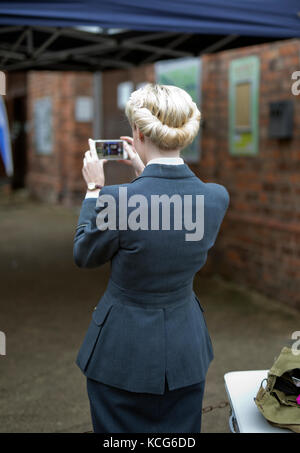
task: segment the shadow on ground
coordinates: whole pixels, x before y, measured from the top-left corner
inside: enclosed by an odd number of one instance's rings
[[[0,357],[0,432],[83,432],[91,430],[89,406],[84,377],[75,363],[76,355],[89,323],[92,310],[103,293],[108,278],[109,266],[92,270],[78,269],[73,262],[72,250],[74,230],[79,212],[59,206],[48,206],[16,197],[0,200],[1,299],[0,306],[0,330],[6,332],[7,354]],[[198,276],[195,280],[195,289],[205,310],[205,316],[213,343],[215,356],[207,375],[204,406],[214,405],[227,400],[223,377],[229,371],[269,368],[283,346],[289,342],[292,332],[296,330],[299,313],[276,302],[216,277],[208,278]],[[203,415],[202,432],[228,432],[229,407],[216,409]]]

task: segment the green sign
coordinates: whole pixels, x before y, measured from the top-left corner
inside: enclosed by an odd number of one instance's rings
[[[258,151],[258,140],[259,136],[258,123],[259,80],[259,58],[254,56],[233,60],[230,65],[229,72],[229,150],[232,155],[255,155]]]
[[[201,58],[188,57],[184,58],[161,61],[155,63],[156,82],[165,85],[174,85],[183,89],[188,92],[200,110],[200,102],[201,70]],[[188,162],[195,162],[199,161],[200,149],[200,127],[199,132],[192,143],[182,150],[181,155]]]

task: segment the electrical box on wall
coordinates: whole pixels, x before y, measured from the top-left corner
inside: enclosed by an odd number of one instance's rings
[[[273,102],[269,103],[269,138],[274,138],[283,139],[292,138],[293,134],[293,102],[289,100],[281,101]]]

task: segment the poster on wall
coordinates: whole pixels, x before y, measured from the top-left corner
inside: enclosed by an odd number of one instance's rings
[[[77,96],[75,100],[75,121],[80,122],[91,122],[93,119],[93,98],[89,96]]]
[[[155,63],[155,74],[157,83],[167,85],[174,85],[183,89],[189,93],[201,112],[201,59],[196,57],[183,57],[185,58],[159,61]],[[199,161],[200,155],[200,136],[201,132],[199,127],[199,132],[192,143],[182,150],[181,154],[185,161],[191,163]]]
[[[52,100],[50,97],[46,97],[38,99],[34,102],[34,139],[36,152],[40,154],[52,154]]]
[[[254,56],[232,60],[229,69],[229,149],[231,154],[239,156],[248,155],[256,155],[258,152],[258,113],[259,91],[259,58]]]
[[[133,90],[134,86],[132,81],[125,81],[121,83],[120,83],[117,88],[117,103],[118,107],[120,110],[124,110],[126,106],[128,100]]]

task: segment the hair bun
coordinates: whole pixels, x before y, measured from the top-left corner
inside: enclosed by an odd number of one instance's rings
[[[201,114],[196,104],[188,93],[179,87],[166,85],[148,84],[143,87],[133,92],[128,100],[125,111],[127,117],[132,127],[137,126],[141,132],[153,142],[158,147],[163,150],[182,149],[191,143],[197,134],[199,129]]]

